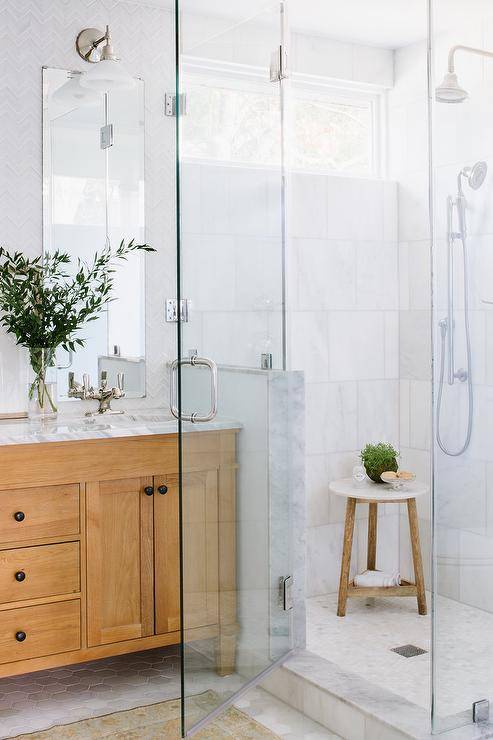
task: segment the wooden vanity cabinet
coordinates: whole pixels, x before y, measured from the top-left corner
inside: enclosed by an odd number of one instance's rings
[[[107,644],[154,635],[153,602],[153,482],[151,477],[121,479],[112,481],[87,482],[86,487],[87,591],[87,631],[89,647]],[[178,550],[175,555],[177,567],[179,555]]]
[[[150,435],[137,437],[5,446],[0,451],[0,677],[178,643],[180,638],[179,488],[177,435]],[[235,516],[236,430],[191,433],[187,435],[185,460],[186,492],[183,509],[185,621],[185,640],[215,638],[217,643],[217,669],[222,675],[233,671],[236,636]]]

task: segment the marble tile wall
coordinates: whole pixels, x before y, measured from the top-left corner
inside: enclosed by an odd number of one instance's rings
[[[491,341],[493,285],[493,266],[491,248],[493,229],[490,204],[493,191],[493,152],[491,144],[491,103],[488,93],[491,88],[493,69],[489,60],[465,54],[457,59],[461,83],[470,92],[466,110],[463,104],[447,114],[446,106],[436,105],[434,110],[435,130],[434,142],[435,218],[436,242],[434,271],[436,300],[435,323],[446,314],[446,211],[444,204],[447,195],[456,193],[457,174],[463,168],[483,159],[488,166],[488,173],[483,185],[477,192],[465,185],[467,204],[469,287],[474,407],[472,438],[466,453],[453,459],[436,450],[436,500],[438,528],[438,586],[442,593],[470,605],[493,612],[493,532],[492,528],[493,494],[491,433],[493,345]],[[447,27],[447,31],[435,37],[434,73],[437,80],[442,77],[449,46],[458,42],[490,49],[493,42],[493,11],[488,5],[479,3],[463,9]],[[459,447],[464,437],[467,421],[467,396],[465,384],[444,390],[442,433],[450,447]],[[457,342],[458,366],[465,364],[463,325],[463,300],[457,300]],[[434,11],[438,23],[447,15],[444,0],[435,0]],[[437,337],[435,352],[439,366],[441,351]],[[463,280],[459,259],[458,280]]]
[[[238,672],[248,679],[291,648],[290,635],[295,647],[305,647],[305,618],[304,587],[305,565],[304,416],[304,378],[301,372],[266,371],[259,369],[220,367],[218,375],[219,396],[218,413],[220,418],[237,420],[242,427],[236,442],[238,458],[236,528],[237,546],[238,610],[241,627],[238,644]],[[196,409],[208,395],[209,375],[193,369],[184,373],[187,401]],[[278,607],[279,577],[294,574],[294,609],[291,615]],[[187,445],[185,437],[184,454],[187,458]]]
[[[306,381],[307,592],[309,596],[335,591],[338,585],[345,501],[328,495],[328,480],[350,475],[361,448],[368,441],[387,440],[399,446],[399,378],[398,357],[399,327],[397,213],[397,183],[388,181],[293,173],[289,177],[288,228],[289,232],[288,267],[290,286],[288,320],[288,348],[291,367],[305,370]],[[378,567],[399,568],[399,518],[398,507],[382,507],[378,557]],[[366,512],[361,510],[355,539],[353,567],[359,570],[364,567],[364,546],[357,541],[365,542]]]
[[[398,214],[399,332],[398,362],[399,366],[399,427],[401,466],[414,471],[421,480],[429,481],[431,474],[430,450],[432,417],[431,410],[431,289],[430,236],[428,197],[428,126],[426,47],[424,42],[395,50],[395,85],[388,93],[388,164],[390,177],[398,181]],[[422,496],[418,501],[421,540],[427,586],[430,584],[431,539],[430,534],[430,496]],[[400,568],[403,576],[411,579],[413,571],[410,550],[407,511],[402,505],[400,524]]]
[[[183,272],[182,295],[191,299],[191,318],[184,330],[185,349],[192,347],[221,364],[246,367],[261,367],[261,353],[272,353],[274,367],[282,368],[282,296],[281,183],[279,170],[243,165],[224,165],[212,163],[188,161],[181,167],[181,184],[183,200],[182,239],[181,249]]]
[[[493,492],[491,472],[491,416],[493,349],[488,330],[491,326],[492,270],[491,236],[493,229],[489,206],[493,185],[488,92],[492,76],[491,63],[480,58],[464,55],[460,60],[461,83],[470,91],[467,106],[434,106],[434,213],[435,235],[433,292],[435,298],[434,327],[446,313],[446,197],[456,193],[458,172],[465,166],[484,159],[490,168],[481,190],[467,189],[468,253],[474,411],[472,439],[468,450],[458,458],[446,456],[436,445],[435,501],[437,518],[438,588],[441,594],[493,612],[493,591],[489,586],[493,557],[491,519]],[[390,175],[399,181],[400,371],[400,435],[404,463],[424,478],[430,471],[431,427],[430,261],[427,192],[426,57],[424,45],[418,44],[397,51],[395,57],[395,86],[389,94],[389,155]],[[493,16],[483,4],[472,5],[446,23],[446,2],[436,0],[433,5],[437,24],[448,29],[434,38],[434,73],[438,82],[443,77],[448,49],[458,42],[486,48],[492,43]],[[465,385],[445,386],[441,426],[443,437],[451,449],[461,447],[467,424],[467,389]],[[463,325],[462,268],[457,259],[456,343],[459,366],[465,364]],[[430,557],[429,502],[423,497],[418,504],[426,565]],[[401,555],[403,572],[409,569],[407,521],[401,517]],[[440,334],[436,331],[434,350],[437,388],[441,357]]]

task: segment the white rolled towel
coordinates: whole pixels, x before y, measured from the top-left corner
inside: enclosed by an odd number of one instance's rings
[[[381,571],[367,570],[363,573],[355,576],[354,581],[354,585],[358,587],[393,587],[401,585],[401,578],[399,572],[387,573]]]

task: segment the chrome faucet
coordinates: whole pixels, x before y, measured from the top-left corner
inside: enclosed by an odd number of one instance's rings
[[[124,385],[124,373],[117,373],[117,387],[108,388],[107,375],[107,371],[101,371],[101,377],[100,386],[97,390],[91,386],[89,374],[84,374],[82,384],[75,381],[74,372],[69,372],[69,380],[68,397],[84,400],[95,400],[99,401],[99,406],[97,411],[90,411],[86,412],[86,416],[95,416],[99,414],[121,414],[126,413],[122,410],[112,410],[110,404],[113,399],[119,399],[125,396]]]

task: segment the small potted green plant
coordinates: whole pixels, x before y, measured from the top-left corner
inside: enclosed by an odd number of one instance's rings
[[[380,476],[384,471],[392,471],[396,472],[398,468],[397,458],[399,454],[391,444],[380,442],[376,444],[367,444],[361,452],[360,456],[368,477],[376,483],[383,483]]]
[[[114,252],[109,245],[95,254],[92,262],[86,263],[79,259],[72,270],[70,254],[59,251],[30,259],[20,252],[11,253],[0,246],[0,323],[8,333],[15,335],[17,344],[28,349],[30,364],[30,374],[28,390],[29,414],[32,418],[48,418],[56,415],[56,378],[52,377],[56,366],[55,354],[58,347],[74,351],[86,341],[76,334],[86,323],[96,320],[113,298],[115,263],[125,259],[134,251],[154,252],[153,248],[146,244],[136,244],[134,240],[127,243],[123,240]]]

